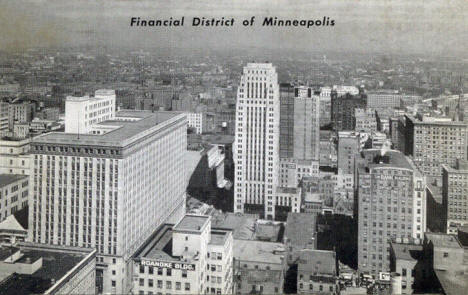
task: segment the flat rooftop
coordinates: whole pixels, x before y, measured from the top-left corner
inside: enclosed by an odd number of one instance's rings
[[[387,167],[404,168],[413,170],[414,166],[408,159],[404,154],[398,151],[390,150],[383,151],[380,149],[369,149],[361,151],[361,159],[364,155],[366,159],[367,158],[371,157],[373,161],[366,164],[370,168]]]
[[[391,246],[395,254],[395,258],[398,259],[410,261],[415,261],[421,256],[423,248],[422,245],[407,244],[397,243],[391,243]]]
[[[336,275],[336,265],[337,261],[335,252],[331,251],[319,250],[307,250],[300,253],[298,264],[298,271],[314,272],[318,275]]]
[[[16,174],[0,174],[0,187],[3,187],[12,183],[16,182],[20,180],[27,179],[30,177],[26,175]]]
[[[284,247],[282,243],[251,240],[235,240],[233,249],[234,251],[234,257],[242,262],[243,261],[277,264],[282,264],[285,255],[284,251]]]
[[[99,126],[119,126],[115,129],[102,135],[90,134],[77,134],[61,132],[54,132],[48,133],[35,137],[32,141],[32,143],[52,143],[76,145],[93,145],[117,147],[124,147],[132,142],[134,137],[145,131],[178,116],[184,117],[182,112],[157,111],[159,112],[126,110],[124,111],[117,112],[116,117],[119,118],[131,118],[131,120],[111,120],[102,122],[96,125]]]
[[[33,244],[25,243],[25,247],[21,246],[13,249],[20,250],[23,255],[16,263],[32,263],[42,257],[42,266],[35,272],[31,275],[14,273],[0,283],[0,294],[4,294],[8,295],[13,294],[39,294],[43,293],[61,279],[66,274],[76,266],[93,251],[89,249],[41,245],[37,246]],[[0,250],[0,256],[3,260],[15,252],[10,254],[11,248],[2,247]]]
[[[315,238],[316,229],[316,225],[317,215],[309,213],[288,213],[287,222],[286,220],[285,236],[288,240],[287,242],[294,246],[303,247],[310,246],[310,242],[312,238]]]
[[[201,215],[186,215],[174,226],[173,230],[176,231],[192,231],[201,232],[209,222],[210,221],[210,217],[209,216]]]
[[[212,219],[212,228],[232,230],[234,240],[257,240],[277,242],[281,241],[282,239],[283,232],[279,223],[268,221],[259,220],[257,215],[251,214],[228,213],[214,215]]]
[[[452,248],[462,248],[462,246],[457,238],[457,237],[448,234],[438,233],[425,233],[426,237],[432,242],[435,247]]]
[[[210,244],[215,245],[224,245],[226,240],[228,236],[228,232],[226,231],[216,230],[212,230],[211,233],[211,237]]]

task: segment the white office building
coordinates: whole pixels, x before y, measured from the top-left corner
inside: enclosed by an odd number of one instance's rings
[[[116,96],[114,90],[101,89],[96,91],[94,97],[87,96],[79,97],[68,96],[66,99],[65,108],[65,132],[68,133],[87,134],[92,132],[92,126],[101,122],[114,119],[115,115],[115,106]]]
[[[234,212],[258,213],[269,219],[273,219],[275,215],[275,192],[278,181],[279,153],[279,123],[280,109],[278,77],[275,67],[270,63],[249,63],[244,68],[238,89],[237,101],[235,140],[233,152],[235,167],[235,197]]]
[[[134,256],[133,261],[133,294],[232,294],[233,288],[233,238],[231,230],[221,230],[211,229],[211,216],[185,215],[175,226],[167,225],[162,226]]]
[[[187,119],[184,114],[169,112],[123,111],[118,113],[117,120],[101,122],[97,125],[107,129],[105,134],[78,134],[51,132],[34,138],[31,144],[32,162],[30,181],[31,187],[29,213],[29,239],[37,243],[96,248],[98,252],[96,278],[98,282],[98,292],[126,294],[132,285],[129,268],[129,258],[162,223],[178,221],[185,212],[185,192],[187,185],[185,163]]]

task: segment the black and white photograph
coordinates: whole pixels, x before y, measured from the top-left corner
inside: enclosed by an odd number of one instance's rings
[[[295,294],[324,295],[467,295],[468,291],[468,0],[100,0],[0,0],[0,295],[100,295],[115,294],[162,295],[272,295]]]

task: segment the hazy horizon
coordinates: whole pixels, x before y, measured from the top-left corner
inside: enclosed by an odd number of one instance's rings
[[[156,47],[167,48],[227,50],[246,48],[262,48],[274,50],[290,50],[318,52],[351,52],[423,54],[466,57],[468,42],[467,28],[468,0],[448,1],[421,0],[411,1],[315,1],[245,0],[157,1],[127,1],[123,0],[93,1],[50,1],[44,0],[6,1],[0,0],[0,50],[17,52],[36,47],[68,47],[81,46],[143,49]],[[182,17],[234,17],[237,24],[233,27],[210,27],[198,28],[189,26],[179,27],[130,27],[130,17],[157,18]],[[337,23],[332,27],[312,27],[308,29],[297,27],[261,27],[261,19],[267,16],[276,16],[288,19],[320,19],[327,15]],[[240,21],[256,15],[256,26],[243,28]]]

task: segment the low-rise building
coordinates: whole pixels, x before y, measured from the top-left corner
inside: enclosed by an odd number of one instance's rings
[[[313,250],[317,248],[316,232],[316,225],[317,215],[309,213],[289,213],[286,223],[284,238],[284,243],[287,255],[287,264],[290,265],[297,264],[298,259],[301,252],[306,249]]]
[[[414,290],[419,290],[422,286],[416,286],[415,281],[419,284],[422,280],[423,270],[422,255],[423,246],[409,243],[402,243],[400,241],[390,243],[390,268],[392,280],[391,289],[393,294],[413,294]]]
[[[298,262],[297,293],[300,294],[339,294],[338,287],[338,268],[337,264],[336,253],[332,251],[316,250],[305,250],[300,253]]]
[[[9,174],[0,174],[0,221],[5,220],[8,216],[25,207],[28,206],[29,188],[29,177],[25,175]]]
[[[13,214],[9,216],[4,220],[0,223],[0,245],[13,245],[19,242],[24,242],[27,237],[27,228],[25,228],[21,225]]]
[[[4,247],[0,248],[0,293],[5,295],[28,294],[95,294],[96,250],[83,248],[27,243],[20,243],[16,246]]]
[[[18,174],[29,175],[30,171],[30,157],[29,153],[30,147],[30,138],[22,139],[2,138],[0,141],[0,174]]]
[[[253,240],[235,240],[234,255],[235,262],[236,288],[236,294],[251,294],[251,292],[258,294],[281,294],[283,290],[284,276],[284,249],[283,244],[279,243]]]
[[[219,230],[211,228],[211,216],[186,215],[174,226],[168,224],[161,226],[133,256],[133,294],[219,294],[233,294],[233,243],[232,232],[228,230]]]

